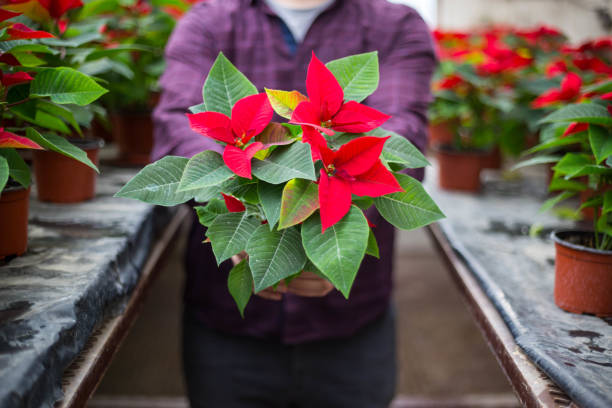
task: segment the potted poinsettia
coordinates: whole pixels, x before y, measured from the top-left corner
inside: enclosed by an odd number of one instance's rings
[[[577,211],[590,208],[593,221],[593,230],[575,230],[557,231],[553,233],[556,250],[554,302],[561,308],[570,312],[612,316],[612,219],[612,80],[586,88],[591,97],[584,97],[581,103],[565,105],[544,118],[543,122],[548,124],[553,136],[540,145],[533,148],[532,152],[544,152],[528,160],[523,164],[552,163],[554,172],[548,189],[559,193],[543,204],[543,209],[548,209],[569,198],[589,191],[588,197]],[[572,146],[572,149],[554,152],[555,148]]]
[[[80,133],[80,128],[71,110],[64,106],[79,107],[85,106],[107,91],[86,75],[68,67],[45,66],[44,56],[56,53],[54,47],[33,41],[39,39],[52,39],[54,35],[43,30],[36,30],[14,20],[19,14],[0,9],[1,42],[4,51],[0,56],[0,121],[0,206],[0,226],[3,233],[0,238],[0,257],[22,254],[27,246],[27,211],[30,181],[30,169],[16,149],[30,149],[36,152],[49,151],[60,155],[92,172],[97,172],[97,167],[88,157],[87,153],[59,134],[70,133],[69,127]],[[78,176],[73,172],[63,177],[77,185]],[[54,170],[48,173],[43,171],[44,176],[58,176]]]
[[[406,138],[380,127],[390,116],[359,103],[376,89],[378,82],[378,62],[375,52],[334,60],[325,65],[314,56],[309,64],[306,84],[307,96],[295,91],[271,90],[262,93],[221,54],[217,58],[203,87],[204,103],[190,108],[189,121],[195,131],[220,143],[224,152],[204,151],[190,158],[167,156],[143,169],[115,195],[168,206],[192,200],[207,204],[196,207],[200,222],[207,227],[207,237],[218,263],[243,254],[228,276],[229,289],[242,314],[251,294],[291,280],[305,271],[323,276],[347,297],[364,255],[378,256],[377,244],[363,210],[374,205],[385,219],[401,229],[419,228],[444,216],[418,181],[398,171],[427,165],[426,159]],[[287,119],[290,123],[272,123],[273,111]]]

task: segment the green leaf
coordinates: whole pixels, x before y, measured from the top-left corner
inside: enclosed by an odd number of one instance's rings
[[[382,128],[378,128],[367,133],[368,135],[381,137],[392,136],[385,143],[382,156],[388,163],[399,163],[408,168],[421,168],[430,165],[430,164],[420,150],[404,137],[394,132]]]
[[[295,178],[301,178],[316,181],[314,166],[311,156],[310,146],[306,143],[294,143],[288,146],[281,146],[274,150],[272,154],[264,160],[254,160],[252,164],[252,173],[258,178],[266,182],[273,184],[279,184]]]
[[[294,179],[287,182],[283,190],[280,214],[279,226],[279,230],[301,223],[319,208],[318,189],[318,185],[310,181],[302,179]]]
[[[70,68],[64,67],[46,69],[38,73],[35,78],[31,83],[30,94],[32,96],[42,97],[49,96],[53,102],[60,104],[67,104],[71,103],[83,106],[89,104],[108,92],[90,77],[80,72]]]
[[[283,279],[300,272],[303,268],[306,262],[306,256],[302,246],[300,233],[297,228],[291,228],[280,231],[270,231],[266,225],[260,225],[253,233],[247,243],[246,251],[249,255],[249,265],[252,273],[254,284],[254,289],[256,293],[279,282]]]
[[[102,34],[97,32],[88,32],[68,39],[50,38],[41,39],[40,41],[45,44],[57,47],[65,47],[74,48],[98,40],[102,40],[103,38]]]
[[[254,140],[262,143],[267,146],[276,145],[284,145],[291,144],[297,140],[293,137],[290,130],[285,126],[279,123],[272,122],[259,134],[255,136]]]
[[[379,259],[380,258],[379,253],[379,249],[376,238],[372,230],[373,229],[370,229],[368,239],[366,250],[366,254],[373,256]]]
[[[372,197],[363,197],[353,196],[352,201],[353,204],[358,206],[360,208],[365,211],[373,205],[374,205],[374,201]]]
[[[604,196],[602,210],[602,215],[612,212],[612,190],[611,190],[604,192]]]
[[[220,154],[210,150],[206,150],[192,157],[187,163],[180,181],[177,191],[182,192],[188,190],[200,189],[206,187],[217,185],[231,178],[234,174],[225,164]]]
[[[222,192],[226,194],[233,194],[236,190],[240,188],[240,182],[238,178],[233,178],[221,183],[217,185],[207,187],[197,190],[191,191],[191,193],[195,195],[195,202],[207,202],[214,198],[218,198]]]
[[[167,156],[157,162],[147,165],[122,188],[115,196],[136,199],[147,203],[165,206],[174,206],[185,202],[194,197],[195,191],[179,192],[177,190],[183,171],[188,161],[187,157]]]
[[[309,99],[306,96],[297,91],[287,91],[270,89],[264,88],[273,109],[278,115],[287,119],[291,119],[292,114],[298,104]]]
[[[524,160],[518,163],[511,168],[512,171],[525,167],[541,164],[552,163],[558,162],[562,157],[557,155],[543,155]]]
[[[0,157],[0,194],[6,185],[8,181],[9,175],[9,167],[8,162],[5,157],[1,156]]]
[[[275,185],[266,183],[258,183],[258,193],[265,217],[268,222],[268,226],[270,230],[273,230],[280,217],[281,207],[281,202],[284,185],[280,184]]]
[[[10,177],[16,181],[20,184],[25,188],[29,187],[31,180],[31,175],[30,170],[28,166],[15,149],[11,148],[2,148],[0,151],[0,157],[4,158],[8,164],[9,172]],[[0,192],[2,189],[0,187]]]
[[[587,190],[588,186],[578,181],[571,180],[567,180],[563,178],[559,177],[555,177],[550,182],[548,190],[551,191],[567,190],[576,191],[582,191]]]
[[[218,215],[208,229],[206,235],[211,241],[213,252],[216,258],[218,264],[219,264],[242,251],[246,249],[247,242],[254,231],[260,226],[260,222],[254,217],[249,216],[246,211]]]
[[[206,107],[204,103],[200,103],[202,104],[195,105],[188,108],[188,109],[192,114],[204,112],[206,111]]]
[[[612,118],[606,108],[600,105],[592,103],[583,103],[579,104],[568,105],[552,113],[541,120],[542,123],[551,122],[575,122],[605,125],[612,126]]]
[[[369,236],[369,226],[363,213],[357,206],[352,206],[350,211],[337,223],[326,230],[324,234],[320,233],[322,229],[319,216],[309,217],[302,226],[302,243],[308,257],[312,262],[347,299],[366,250]]]
[[[89,159],[86,152],[72,144],[67,140],[64,137],[53,134],[48,134],[42,135],[32,128],[26,128],[26,137],[35,142],[45,149],[54,151],[84,164],[88,166],[99,173],[99,171],[95,164]]]
[[[592,150],[596,159],[596,163],[599,164],[608,158],[612,153],[612,134],[609,129],[600,126],[594,125],[590,125],[588,131],[589,135],[589,139]]]
[[[418,228],[427,225],[444,217],[444,215],[424,189],[420,182],[409,176],[401,174],[394,174],[404,191],[374,198],[374,202],[381,215],[389,222],[398,228],[408,230]]]
[[[201,224],[207,227],[215,220],[218,215],[227,213],[229,212],[223,200],[216,198],[209,200],[206,206],[199,206],[193,207],[196,211],[199,221]]]
[[[585,136],[581,134],[576,134],[564,138],[551,140],[537,145],[523,152],[522,155],[528,155],[540,151],[569,145],[574,144],[581,143],[585,138]]]
[[[562,159],[555,165],[553,169],[561,174],[565,175],[567,179],[593,174],[603,174],[612,175],[612,169],[601,165],[595,165],[593,160],[589,155],[577,153],[566,153]]]
[[[204,102],[207,111],[213,111],[223,113],[231,117],[231,109],[237,101],[247,96],[257,94],[257,88],[220,52],[209,73],[202,90]]]
[[[60,118],[65,121],[69,124],[76,130],[79,135],[82,135],[82,131],[73,114],[70,110],[63,107],[44,100],[37,100],[37,108],[53,116],[53,117]]]
[[[545,201],[542,205],[539,210],[541,212],[545,212],[549,210],[559,203],[577,194],[574,192],[570,191],[566,191],[562,193]]]
[[[367,53],[354,55],[331,61],[326,64],[327,68],[333,73],[344,91],[344,99],[360,102],[370,95],[377,89],[379,80],[379,69],[378,56],[376,51]]]
[[[37,67],[46,63],[43,59],[39,58],[34,55],[27,52],[11,52],[11,53],[23,67]]]
[[[253,281],[247,260],[245,258],[231,269],[228,276],[228,289],[236,304],[240,312],[242,318],[244,318],[244,310],[250,299],[253,289]]]
[[[600,94],[605,93],[612,92],[612,80],[602,82],[593,84],[589,86],[582,88],[582,92],[586,94],[587,93],[593,93]]]
[[[54,55],[59,53],[59,51],[54,50],[44,45],[32,43],[32,40],[14,40],[10,41],[4,41],[0,42],[0,50],[3,53],[16,53],[33,52],[49,54],[53,54]]]

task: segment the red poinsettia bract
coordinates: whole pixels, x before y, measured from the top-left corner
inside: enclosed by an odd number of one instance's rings
[[[22,4],[27,7],[27,9],[33,9],[33,6],[29,6],[25,3],[33,4],[31,3],[37,3],[48,13],[49,17],[57,20],[65,14],[69,10],[83,6],[82,0],[9,0],[9,4]],[[29,12],[24,11],[25,15]],[[23,10],[26,10],[24,7]]]
[[[226,207],[227,208],[229,212],[242,212],[246,210],[246,208],[242,202],[236,198],[232,196],[221,193],[223,197]]]
[[[561,89],[552,89],[541,95],[532,102],[532,106],[535,108],[539,108],[548,106],[557,102],[570,101],[577,100],[580,96],[580,90],[582,83],[582,79],[577,74],[570,72],[565,77],[561,83]]]
[[[0,148],[20,148],[35,149],[42,150],[43,148],[38,144],[29,139],[4,130],[4,128],[0,128]]]
[[[354,101],[344,102],[344,91],[330,70],[317,58],[313,51],[311,60],[308,67],[306,85],[309,100],[300,103],[293,112],[290,123],[312,127],[328,135],[333,135],[334,131],[354,133],[368,132],[382,125],[390,116],[384,114],[375,109],[366,106]]]
[[[385,141],[390,137],[383,138],[367,136],[354,139],[343,145],[336,152],[324,146],[319,146],[324,166],[320,171],[319,190],[319,198],[322,233],[342,219],[350,209],[351,203],[351,195],[376,197],[396,192],[403,190],[393,175],[381,162],[380,157]]]
[[[54,35],[45,31],[34,30],[21,23],[16,23],[7,29],[7,33],[10,37],[11,40],[16,39],[30,39],[51,38],[55,37]]]
[[[262,93],[243,98],[236,102],[231,112],[231,118],[224,114],[210,111],[187,115],[192,129],[203,135],[226,144],[223,156],[224,163],[238,176],[251,179],[251,160],[256,153],[265,147],[261,142],[255,142],[248,144],[252,138],[262,132],[272,119],[273,110],[266,94]]]
[[[25,72],[21,72],[9,73],[0,72],[0,81],[3,86],[8,87],[19,84],[28,82],[35,79]]]

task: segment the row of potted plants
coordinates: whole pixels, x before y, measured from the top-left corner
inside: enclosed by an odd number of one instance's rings
[[[441,188],[475,192],[480,189],[480,170],[492,166],[491,159],[497,151],[524,159],[513,168],[546,163],[550,168],[549,191],[554,195],[542,205],[542,210],[549,210],[563,201],[575,196],[582,200],[573,218],[592,220],[592,229],[577,231],[560,231],[553,235],[556,248],[555,303],[570,312],[612,316],[612,39],[606,38],[586,42],[578,46],[571,46],[561,32],[548,26],[530,30],[519,30],[506,27],[495,27],[487,30],[468,33],[438,31],[434,33],[442,62],[436,78],[436,97],[430,111],[432,123],[431,140],[438,157]]]
[[[549,135],[541,133],[542,124],[540,120],[561,102],[578,100],[580,86],[598,83],[612,74],[612,41],[605,39],[590,41],[576,47],[571,46],[561,31],[543,26],[528,30],[521,30],[508,27],[495,27],[468,33],[441,31],[434,32],[441,63],[435,79],[435,99],[430,109],[432,147],[436,149],[440,164],[440,187],[475,192],[480,188],[480,170],[484,168],[499,168],[502,156],[517,157],[524,150]],[[463,175],[456,169],[466,169]]]
[[[0,258],[21,254],[26,250],[27,205],[31,181],[29,164],[33,164],[38,197],[42,201],[61,203],[80,202],[94,197],[99,148],[104,144],[102,138],[111,139],[101,130],[112,127],[123,160],[133,164],[147,163],[152,144],[152,126],[150,111],[155,102],[157,81],[163,70],[163,49],[176,21],[194,3],[189,0],[155,0],[154,5],[142,0],[92,0],[84,4],[79,0],[11,0],[0,5],[0,106],[0,193],[0,228],[5,232],[0,239]],[[14,217],[6,208],[22,211]]]

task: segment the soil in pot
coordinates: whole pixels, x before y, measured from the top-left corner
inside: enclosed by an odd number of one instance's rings
[[[439,170],[439,185],[442,189],[451,190],[456,190],[470,192],[475,192],[479,191],[481,186],[480,179],[480,175],[484,154],[479,151],[459,151],[444,147],[440,147],[436,152]]]
[[[568,312],[593,314],[599,316],[612,316],[612,251],[599,250],[592,248],[593,232],[577,231],[560,231],[554,233],[552,237],[555,242],[556,253],[554,298],[557,305]]]
[[[113,135],[119,149],[119,162],[131,165],[145,165],[150,163],[150,156],[153,145],[153,124],[151,112],[124,112],[120,113],[113,113],[110,117],[113,131]]]
[[[10,256],[21,255],[27,250],[27,233],[28,221],[29,199],[30,188],[25,188],[19,185],[10,183],[6,186],[0,194],[0,259]]]
[[[97,174],[94,170],[84,164],[55,152],[39,150],[34,152],[34,171],[39,201],[59,203],[75,203],[85,201],[94,197]],[[69,141],[86,152],[88,157],[94,164],[98,165],[98,156],[102,140],[91,140],[75,139]]]

